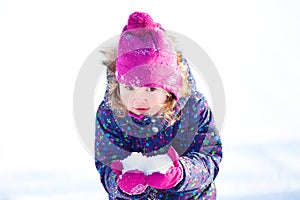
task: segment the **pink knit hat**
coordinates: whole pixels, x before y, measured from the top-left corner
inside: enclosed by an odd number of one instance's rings
[[[177,55],[172,43],[168,37],[164,29],[159,24],[154,22],[148,14],[139,12],[134,12],[129,16],[128,23],[124,28],[121,34],[118,47],[116,65],[116,77],[119,82],[129,86],[142,87],[155,87],[164,89],[174,94],[178,100],[180,91],[182,85],[179,65],[177,62]]]

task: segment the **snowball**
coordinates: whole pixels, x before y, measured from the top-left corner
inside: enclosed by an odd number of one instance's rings
[[[151,174],[154,172],[159,172],[164,174],[173,164],[171,159],[170,158],[167,154],[160,155],[148,157],[145,156],[141,153],[133,152],[129,157],[125,158],[122,162],[123,166],[123,170],[122,173],[125,173],[126,171],[133,170],[139,170],[143,171],[147,175]]]

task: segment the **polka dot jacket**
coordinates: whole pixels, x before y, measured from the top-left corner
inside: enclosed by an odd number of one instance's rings
[[[100,176],[100,180],[108,194],[110,199],[128,199],[145,200],[149,199],[154,200],[158,199],[167,200],[182,200],[191,199],[212,200],[216,199],[216,190],[214,181],[219,171],[219,167],[222,157],[222,145],[219,133],[216,128],[211,110],[208,105],[206,98],[199,92],[195,91],[195,81],[190,73],[190,83],[194,85],[192,94],[185,98],[179,99],[177,112],[180,117],[172,126],[168,126],[165,120],[159,116],[145,117],[138,119],[128,115],[120,116],[110,107],[106,97],[99,106],[96,115],[95,144],[95,164]],[[157,155],[166,153],[170,146],[174,147],[180,156],[180,162],[184,170],[183,179],[174,188],[162,190],[149,187],[142,194],[136,195],[129,195],[123,192],[118,188],[117,181],[117,175],[111,168],[112,161],[117,160],[122,160],[131,154],[131,152],[140,152],[147,156]]]

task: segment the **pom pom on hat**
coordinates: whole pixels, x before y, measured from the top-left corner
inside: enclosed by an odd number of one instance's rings
[[[181,87],[181,79],[180,70],[177,61],[177,55],[173,45],[166,33],[159,23],[155,23],[147,13],[137,12],[133,12],[129,17],[127,25],[124,28],[120,37],[117,54],[116,67],[116,77],[119,82],[127,85],[139,87],[155,87],[164,89],[174,94],[178,100]]]
[[[138,12],[133,12],[129,17],[127,26],[127,30],[135,29],[140,28],[145,28],[147,27],[152,28],[160,26],[160,24],[153,22],[151,16],[146,13]]]

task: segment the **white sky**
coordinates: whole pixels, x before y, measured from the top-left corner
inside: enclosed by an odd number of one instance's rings
[[[35,176],[39,176],[35,171],[43,173],[43,169],[50,172],[71,170],[77,177],[76,170],[82,171],[79,177],[84,179],[83,173],[95,177],[90,183],[99,184],[93,160],[81,144],[73,121],[73,93],[75,81],[83,62],[96,47],[109,38],[120,33],[130,13],[134,11],[146,11],[166,29],[176,31],[189,37],[200,45],[208,54],[216,66],[222,79],[226,96],[226,119],[222,135],[224,144],[229,148],[244,145],[259,145],[270,144],[287,145],[292,142],[300,142],[299,127],[300,96],[299,92],[300,54],[300,25],[299,2],[282,0],[256,1],[251,0],[239,1],[188,1],[166,0],[162,1],[120,0],[101,1],[97,0],[73,1],[69,0],[35,1],[1,0],[0,5],[0,89],[1,93],[0,116],[0,197],[4,194],[9,197],[14,194],[3,189],[6,184],[14,175],[30,172]],[[26,197],[15,197],[10,199],[26,199]],[[227,163],[227,167],[237,163]],[[73,196],[67,199],[77,199]]]

